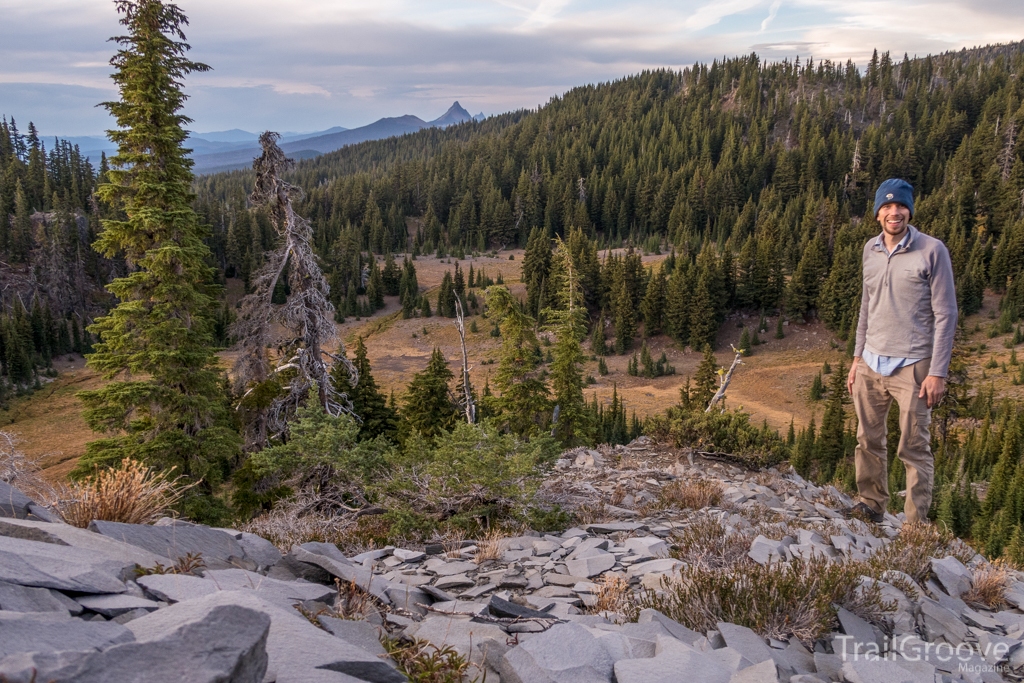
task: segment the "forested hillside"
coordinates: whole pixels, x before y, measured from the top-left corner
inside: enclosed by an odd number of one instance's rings
[[[1018,44],[912,59],[876,54],[864,68],[826,61],[763,63],[754,55],[674,71],[650,71],[612,83],[576,88],[538,110],[346,149],[299,165],[291,179],[308,191],[300,210],[313,222],[316,245],[326,264],[336,306],[345,316],[373,310],[362,298],[375,269],[366,254],[398,252],[460,254],[524,245],[525,312],[536,316],[551,305],[559,270],[550,264],[551,237],[564,236],[579,268],[594,351],[613,338],[617,353],[635,347],[634,336],[662,332],[695,349],[714,342],[718,325],[732,309],[783,315],[792,320],[819,318],[843,339],[850,339],[858,314],[861,246],[878,229],[871,214],[874,189],[885,177],[904,177],[918,189],[915,225],[947,242],[953,260],[962,315],[978,312],[986,287],[1004,298],[991,335],[1012,332],[1024,309],[1024,143],[1024,45]],[[1007,546],[1024,560],[1024,505],[1007,492],[1020,490],[1023,415],[1015,403],[994,400],[965,375],[962,354],[954,367],[950,397],[936,416],[937,514],[963,534],[987,539],[987,551],[998,556]],[[217,252],[226,271],[246,278],[262,257],[270,232],[243,207],[252,174],[242,172],[199,179],[200,205],[224,239]],[[838,379],[827,390],[823,424],[789,436],[798,470],[817,479],[850,479],[853,440],[845,391]],[[658,272],[645,271],[635,256],[605,258],[601,249],[620,246],[675,252]],[[986,480],[996,478],[983,506],[969,483]],[[904,487],[902,467],[894,459],[890,481],[895,491]]]
[[[482,271],[457,266],[463,255],[523,247],[524,298],[495,301],[492,334],[507,348],[494,385],[480,391],[480,411],[502,433],[525,437],[548,430],[554,404],[580,392],[558,363],[578,364],[580,349],[556,346],[553,362],[541,351],[536,322],[558,323],[573,339],[588,336],[591,354],[634,353],[630,373],[670,373],[668,362],[654,360],[643,340],[660,334],[706,355],[700,369],[665,419],[646,426],[678,440],[716,438],[715,447],[760,450],[772,461],[785,456],[808,478],[850,480],[853,437],[843,382],[826,378],[815,390],[826,403],[821,423],[784,438],[732,414],[700,419],[717,379],[711,347],[725,317],[736,310],[761,317],[778,323],[820,320],[849,345],[858,315],[861,247],[878,229],[871,212],[874,189],[885,177],[904,177],[917,187],[915,226],[944,240],[951,251],[962,315],[978,312],[986,289],[1003,301],[989,334],[1015,346],[1023,335],[1010,336],[1024,313],[1024,42],[915,59],[876,54],[865,67],[821,61],[764,63],[755,55],[633,76],[611,83],[576,88],[540,108],[354,146],[298,164],[286,179],[306,192],[293,208],[308,219],[338,319],[373,314],[386,295],[401,296],[403,318],[486,310],[476,296],[493,281]],[[82,348],[89,342],[75,322],[111,304],[99,287],[130,267],[85,249],[110,211],[93,198],[92,189],[105,178],[62,142],[47,154],[35,136],[19,134],[11,121],[0,140],[0,210],[10,217],[0,234],[5,279],[16,284],[4,290],[3,372],[16,385],[26,383],[55,349]],[[1024,410],[995,396],[965,371],[968,348],[955,355],[949,398],[936,415],[937,491],[935,513],[962,534],[986,539],[989,554],[1008,552],[1024,563],[1024,475]],[[197,178],[195,207],[210,230],[207,240],[221,278],[239,278],[248,292],[279,241],[270,211],[249,206],[254,173],[241,171]],[[350,387],[375,428],[361,437],[398,438],[458,420],[458,407],[449,398],[456,379],[440,358],[414,377],[409,394],[438,400],[386,399],[371,385]],[[620,404],[607,417],[588,405],[563,423],[588,422],[590,433],[571,433],[563,445],[635,435]],[[235,479],[238,509],[267,504],[272,495],[244,498],[286,475],[250,461]],[[457,263],[431,304],[417,280],[415,258],[427,253],[455,257]],[[644,268],[641,252],[670,253],[657,268]],[[217,343],[226,343],[227,308],[217,318]],[[894,491],[904,486],[902,468],[894,460],[890,479]],[[991,483],[983,504],[970,483]],[[566,258],[552,258],[556,238],[564,240]],[[290,294],[282,277],[276,303]]]

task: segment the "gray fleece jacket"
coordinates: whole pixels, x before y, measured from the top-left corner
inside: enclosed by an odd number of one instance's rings
[[[929,374],[941,377],[947,376],[957,322],[958,312],[951,261],[947,248],[941,241],[908,226],[910,233],[906,247],[889,256],[883,247],[876,246],[877,237],[866,242],[863,251],[863,277],[862,298],[856,338],[855,356],[860,357],[865,348],[878,355],[900,358],[931,358]]]

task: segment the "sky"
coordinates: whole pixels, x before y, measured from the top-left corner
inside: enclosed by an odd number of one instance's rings
[[[233,129],[306,132],[335,126],[358,127],[382,117],[413,114],[427,120],[439,117],[456,99],[472,113],[494,114],[521,108],[534,108],[575,86],[612,80],[650,68],[677,68],[755,51],[765,60],[824,58],[865,65],[875,47],[899,58],[1024,39],[1024,0],[899,0],[395,0],[181,0],[177,4],[191,20],[185,32],[192,49],[189,57],[212,66],[211,72],[189,75],[185,87],[192,130],[201,132]],[[107,39],[122,32],[112,0],[0,0],[0,114],[16,118],[22,131],[31,119],[45,136],[94,135],[110,127],[110,119],[97,103],[116,97],[108,62],[116,46]]]

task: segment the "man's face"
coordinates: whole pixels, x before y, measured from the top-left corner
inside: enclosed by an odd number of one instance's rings
[[[879,210],[877,217],[885,233],[894,236],[902,235],[909,224],[911,214],[909,208],[899,203],[891,202],[883,205]]]

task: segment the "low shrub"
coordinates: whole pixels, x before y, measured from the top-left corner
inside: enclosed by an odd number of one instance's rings
[[[654,608],[690,628],[703,633],[716,628],[718,622],[723,621],[748,627],[764,636],[781,639],[796,638],[808,645],[838,628],[837,607],[843,607],[871,622],[880,623],[886,614],[894,610],[896,606],[882,600],[881,587],[876,584],[862,586],[863,564],[834,562],[822,557],[764,564],[749,562],[729,567],[710,567],[697,564],[683,566],[677,575],[663,580],[662,590],[643,590],[629,608],[634,618],[643,608]]]
[[[713,411],[708,413],[674,408],[670,410],[668,420],[658,423],[677,447],[688,447],[703,451],[730,455],[752,468],[768,468],[788,458],[790,450],[785,441],[778,433],[765,426],[759,428],[750,424],[748,414],[739,411],[729,410],[722,412]]]
[[[718,505],[721,501],[723,486],[719,480],[703,479],[687,480],[681,479],[669,483],[660,489],[659,502],[666,507],[675,507],[683,509],[699,509]]]

